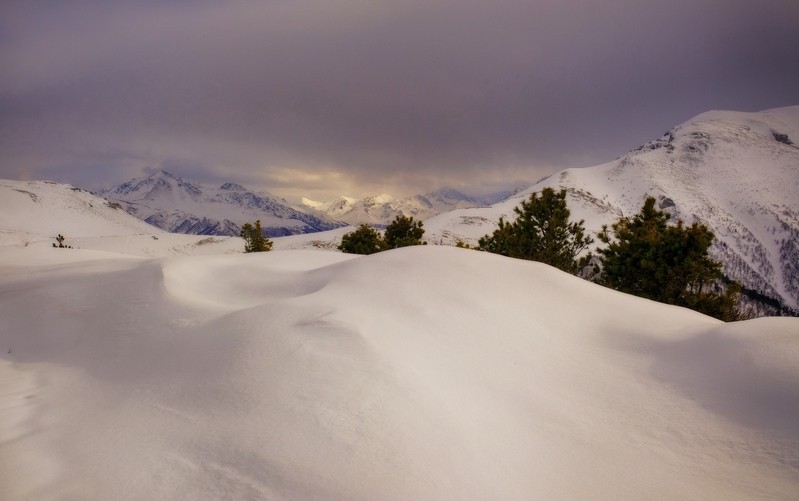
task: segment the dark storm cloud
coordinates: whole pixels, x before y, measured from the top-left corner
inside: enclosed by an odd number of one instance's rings
[[[119,181],[165,165],[200,180],[236,180],[286,192],[318,193],[348,189],[414,191],[436,184],[471,184],[523,177],[531,180],[562,167],[590,165],[612,159],[682,121],[711,108],[753,110],[799,103],[799,8],[794,1],[678,0],[657,3],[626,1],[434,1],[285,0],[266,2],[5,2],[0,9],[0,61],[4,70],[0,79],[0,177],[54,177],[85,184]]]

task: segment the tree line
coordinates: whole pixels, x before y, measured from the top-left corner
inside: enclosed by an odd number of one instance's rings
[[[639,213],[630,218],[622,218],[609,227],[605,225],[597,236],[606,247],[597,249],[598,257],[584,252],[594,240],[585,234],[584,220],[571,221],[566,199],[566,190],[557,191],[546,187],[540,194],[534,193],[515,210],[516,218],[512,223],[501,218],[496,231],[480,239],[476,249],[512,257],[540,261],[570,273],[582,276],[613,289],[664,303],[687,307],[725,321],[738,320],[745,317],[738,307],[741,285],[725,278],[722,272],[722,263],[711,258],[708,252],[715,236],[707,226],[695,222],[688,227],[682,220],[670,225],[671,215],[655,207],[655,197],[647,197]]]
[[[427,243],[421,240],[424,233],[422,221],[414,221],[413,217],[407,217],[402,215],[396,217],[386,228],[384,234],[365,224],[361,224],[355,231],[345,234],[338,248],[341,252],[366,255],[391,249],[415,245],[423,245]],[[244,253],[271,251],[273,243],[270,239],[264,236],[260,220],[253,224],[247,223],[243,225],[240,231],[240,235],[245,241]]]

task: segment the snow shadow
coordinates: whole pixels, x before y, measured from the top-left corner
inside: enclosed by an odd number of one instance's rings
[[[652,358],[650,374],[708,410],[734,423],[753,429],[795,437],[799,436],[799,374],[796,370],[796,360],[790,360],[791,352],[795,353],[799,337],[771,332],[758,332],[758,321],[749,321],[730,329],[726,326],[693,336],[672,341],[650,339],[643,342],[623,343],[629,348]],[[739,335],[742,330],[747,332],[747,336]]]

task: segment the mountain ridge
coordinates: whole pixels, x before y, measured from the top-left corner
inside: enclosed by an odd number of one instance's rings
[[[717,235],[710,254],[724,263],[724,275],[740,282],[748,293],[760,296],[775,307],[765,314],[778,314],[786,308],[799,310],[799,141],[799,105],[756,112],[710,111],[696,116],[610,162],[596,166],[560,171],[489,207],[461,207],[429,218],[424,211],[436,212],[436,203],[448,204],[467,197],[456,190],[445,189],[400,200],[410,207],[403,213],[397,200],[386,196],[339,200],[342,212],[358,206],[369,213],[372,224],[379,226],[401,213],[424,221],[428,243],[454,244],[459,240],[473,244],[482,236],[493,232],[499,218],[513,219],[513,209],[532,193],[547,187],[567,190],[573,218],[584,219],[588,234],[595,234],[604,226],[638,212],[646,195],[656,196],[660,208],[689,224],[695,221],[705,224]],[[120,207],[163,228],[189,233],[238,235],[238,216],[244,221],[262,220],[273,236],[318,231],[315,220],[343,229],[344,224],[316,214],[304,214],[270,195],[254,193],[237,183],[225,183],[216,188],[208,188],[163,171],[139,180],[130,181],[100,193],[109,201],[95,202]],[[172,204],[172,210],[157,210],[155,202],[167,200]],[[271,213],[273,220],[263,217],[264,209],[280,209]],[[13,197],[28,190],[24,188],[12,188]],[[113,195],[126,195],[127,202]],[[53,231],[69,231],[56,226]]]
[[[238,236],[243,223],[261,220],[266,236],[277,236],[324,231],[343,226],[343,224],[324,216],[301,211],[289,205],[286,201],[269,194],[250,191],[240,184],[227,182],[217,187],[206,186],[189,181],[162,170],[143,178],[135,179],[107,189],[98,191],[99,195],[121,205],[132,215],[159,228],[172,232],[203,235]]]
[[[710,253],[723,262],[725,275],[740,282],[745,288],[795,310],[799,309],[799,234],[799,118],[799,105],[756,112],[710,111],[694,117],[613,161],[597,166],[565,170],[551,175],[505,201],[487,208],[463,209],[436,216],[424,222],[429,242],[452,244],[459,240],[475,245],[478,238],[493,231],[499,218],[514,219],[513,209],[531,194],[547,187],[566,189],[573,219],[585,219],[585,227],[591,235],[622,217],[630,217],[639,211],[647,195],[656,196],[659,207],[688,223],[697,221],[708,226],[717,235]]]
[[[312,210],[327,215],[332,218],[346,222],[352,225],[369,224],[376,226],[384,226],[390,223],[397,216],[413,217],[418,220],[424,220],[439,214],[457,209],[486,206],[508,197],[514,192],[506,191],[494,193],[483,196],[470,196],[452,188],[445,187],[428,193],[414,195],[402,198],[395,198],[387,194],[366,197],[359,199],[343,196],[329,202],[319,202],[304,198],[302,203]]]

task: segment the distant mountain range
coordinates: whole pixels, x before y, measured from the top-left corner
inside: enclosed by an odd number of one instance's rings
[[[164,171],[160,171],[142,179],[135,179],[97,193],[112,202],[120,204],[127,212],[157,227],[170,232],[203,235],[217,235],[238,236],[241,224],[260,220],[267,236],[279,236],[324,231],[346,225],[320,214],[312,214],[292,208],[286,201],[269,194],[250,191],[236,183],[225,183],[218,187],[210,187],[188,181]]]
[[[753,113],[714,111],[701,114],[615,160],[599,166],[561,171],[520,192],[495,195],[494,199],[477,199],[449,189],[398,199],[385,195],[356,199],[344,197],[325,203],[305,199],[299,207],[271,195],[254,192],[232,182],[216,187],[203,186],[162,171],[100,192],[106,201],[80,201],[88,213],[117,207],[165,231],[205,235],[238,235],[240,224],[260,219],[268,235],[275,236],[319,232],[362,222],[382,226],[401,214],[424,220],[426,241],[436,244],[475,243],[481,236],[491,233],[500,217],[514,218],[513,209],[531,194],[545,187],[566,188],[573,217],[584,220],[588,232],[596,234],[603,226],[638,213],[646,195],[656,196],[659,206],[673,214],[675,219],[706,224],[717,236],[710,252],[724,263],[724,275],[741,283],[749,297],[759,301],[759,314],[795,314],[799,309],[799,105]],[[9,197],[28,197],[36,203],[38,184],[9,186]],[[71,231],[52,216],[55,231]],[[80,191],[69,187],[62,189],[66,195],[82,196]]]
[[[204,235],[238,236],[242,223],[260,220],[267,235],[271,237],[324,231],[348,225],[369,224],[376,226],[385,226],[398,216],[402,215],[424,220],[437,214],[458,208],[485,206],[509,196],[513,192],[503,192],[482,197],[471,197],[452,189],[443,189],[427,194],[397,199],[386,194],[358,199],[344,197],[324,203],[304,198],[301,205],[296,206],[271,194],[251,191],[239,184],[225,183],[218,187],[206,186],[174,175],[165,171],[159,171],[147,177],[130,181],[96,193],[121,206],[132,215],[168,232]]]
[[[587,230],[593,233],[623,217],[629,217],[639,211],[647,195],[656,196],[660,207],[688,223],[698,221],[706,225],[717,235],[711,253],[724,263],[724,274],[743,284],[750,296],[764,301],[769,314],[799,310],[799,105],[754,113],[714,111],[699,115],[614,161],[594,167],[566,170],[555,174],[502,202],[487,208],[459,209],[425,220],[426,236],[431,243],[453,244],[458,240],[474,244],[478,238],[493,231],[499,218],[514,219],[513,209],[531,194],[547,187],[567,189],[569,206],[575,219],[584,219]]]
[[[413,217],[418,220],[424,220],[441,213],[456,209],[487,206],[506,198],[515,192],[510,191],[502,192],[480,197],[469,196],[451,188],[444,188],[434,192],[397,199],[386,194],[358,199],[347,197],[341,197],[330,202],[318,202],[304,198],[302,201],[305,206],[317,213],[354,225],[365,223],[377,226],[384,226],[390,223],[397,216]]]

